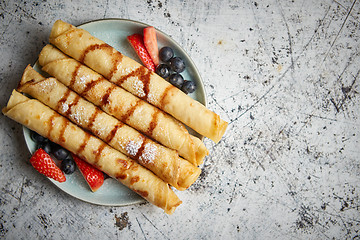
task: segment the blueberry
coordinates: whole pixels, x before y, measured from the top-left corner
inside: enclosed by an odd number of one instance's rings
[[[162,60],[164,62],[168,62],[174,55],[174,54],[173,50],[169,47],[163,47],[159,52],[159,56],[160,60]]]
[[[165,78],[169,77],[170,76],[170,72],[171,70],[169,66],[165,64],[161,64],[157,67],[156,72],[160,77]]]
[[[194,92],[196,88],[196,84],[194,82],[190,81],[185,81],[181,89],[183,92],[187,94],[190,93]]]
[[[178,57],[174,57],[170,59],[170,65],[172,70],[178,73],[180,73],[184,71],[185,69],[185,62],[181,59],[183,58]]]
[[[42,149],[47,153],[50,154],[52,149],[51,144],[48,140],[47,142],[42,142],[37,144],[37,149],[41,148]]]
[[[53,156],[54,155],[56,159],[60,160],[64,160],[69,156],[69,152],[65,149],[58,145],[57,144],[57,148],[56,146],[52,151]]]
[[[74,160],[70,157],[69,157],[65,159],[61,162],[61,170],[66,174],[72,174],[75,170],[75,164]]]
[[[171,75],[170,74],[169,81],[172,85],[173,85],[178,88],[181,88],[184,82],[184,80],[181,74],[175,73]]]
[[[44,143],[49,141],[48,139],[40,135],[36,132],[35,131],[31,131],[30,134],[31,139],[36,142],[39,143]]]

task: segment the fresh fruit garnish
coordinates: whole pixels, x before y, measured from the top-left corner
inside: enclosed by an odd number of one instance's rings
[[[103,184],[104,180],[104,176],[103,172],[100,171],[77,156],[76,155],[72,155],[73,158],[78,168],[84,177],[89,186],[93,192],[97,191]]]
[[[156,32],[155,28],[150,26],[151,27],[147,27],[143,30],[144,38],[144,44],[155,66],[158,66],[159,62],[159,53],[157,41]]]
[[[190,93],[194,92],[196,89],[196,84],[194,82],[190,81],[185,81],[182,87],[181,88],[182,91],[187,94]]]
[[[40,148],[44,150],[46,153],[50,154],[52,150],[51,144],[52,145],[50,141],[46,141],[48,142],[41,142],[37,144],[37,149],[41,149]]]
[[[134,34],[127,37],[127,38],[130,44],[133,48],[143,64],[150,70],[154,72],[155,72],[155,65],[146,49],[146,48],[143,41],[143,36],[140,34]]]
[[[184,71],[185,69],[185,63],[182,58],[178,57],[174,57],[170,59],[170,66],[172,70],[178,73],[180,73]]]
[[[47,153],[41,148],[39,148],[32,156],[30,159],[30,162],[35,169],[42,174],[59,182],[65,182],[66,178],[64,174],[60,169],[55,163],[48,153]]]
[[[36,132],[35,131],[31,131],[30,134],[31,139],[36,142],[39,143],[44,143],[49,141],[48,139],[40,135]]]
[[[169,77],[171,72],[171,70],[169,66],[165,64],[161,64],[156,68],[156,72],[160,77],[165,78]]]
[[[75,166],[75,161],[71,158],[73,157],[69,156],[61,162],[61,170],[66,174],[71,174],[75,171],[76,167]]]
[[[173,52],[172,48],[166,46],[166,47],[161,48],[159,52],[159,56],[160,60],[164,61],[162,62],[167,62],[174,56],[174,52]]]
[[[172,85],[173,85],[178,88],[181,88],[184,82],[184,80],[181,74],[175,73],[171,75],[170,74],[169,81]]]
[[[61,161],[66,159],[70,154],[67,150],[62,147],[58,145],[56,145],[56,146],[52,148],[52,153],[56,159],[61,160]]]

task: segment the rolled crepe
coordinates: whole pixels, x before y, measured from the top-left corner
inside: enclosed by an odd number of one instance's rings
[[[201,164],[205,156],[208,155],[208,151],[201,140],[189,134],[185,127],[174,118],[165,113],[121,88],[108,81],[99,74],[75,60],[67,56],[57,49],[50,45],[44,47],[39,56],[39,63],[43,66],[43,70],[53,76],[74,91],[99,107],[109,114],[117,118],[121,121],[144,133],[169,148],[177,150],[182,157],[197,166]]]
[[[62,115],[66,117],[79,126],[89,131],[116,149],[128,156],[134,159],[139,163],[153,172],[164,181],[170,184],[179,190],[185,190],[196,180],[200,173],[200,169],[196,167],[187,161],[179,157],[176,151],[168,149],[144,136],[134,129],[124,124],[115,118],[107,114],[69,89],[65,85],[53,78],[46,78],[37,72],[29,65],[25,70],[22,78],[18,86],[17,90],[25,93],[37,99]],[[180,161],[186,162],[180,165]]]
[[[72,123],[67,119],[37,100],[27,98],[20,93],[14,90],[7,105],[2,111],[5,115],[32,130],[67,149],[85,160],[110,176],[118,180],[123,184],[131,189],[153,204],[163,209],[166,213],[171,214],[182,203],[177,196],[167,184],[150,171],[97,138]]]
[[[202,135],[211,139],[215,142],[219,141],[225,132],[228,123],[223,120],[216,114],[208,109],[200,103],[194,100],[159,76],[146,68],[137,62],[122,54],[101,40],[94,37],[86,31],[73,26],[58,19],[53,26],[50,37],[50,42],[65,53],[88,66],[104,76],[110,81],[122,87],[135,95],[168,113]]]

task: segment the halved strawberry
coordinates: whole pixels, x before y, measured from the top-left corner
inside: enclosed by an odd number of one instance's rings
[[[151,27],[147,27],[143,30],[144,38],[144,44],[149,54],[155,65],[156,66],[158,66],[159,62],[159,53],[158,46],[157,42],[156,31],[154,27],[150,26]]]
[[[84,177],[89,186],[94,193],[96,191],[103,185],[104,181],[104,176],[103,172],[100,171],[77,156],[73,154],[73,158],[75,161],[78,168]]]
[[[140,34],[134,34],[127,37],[127,38],[129,42],[133,48],[144,65],[150,70],[154,72],[155,70],[155,65],[146,49],[146,48],[143,41],[143,36]]]
[[[48,153],[47,153],[41,148],[39,148],[32,156],[30,159],[30,162],[35,169],[42,174],[43,174],[48,177],[60,182],[65,182],[66,178],[64,174],[60,169],[55,163]]]

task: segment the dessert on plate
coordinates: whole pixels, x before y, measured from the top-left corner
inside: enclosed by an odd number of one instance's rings
[[[170,214],[182,203],[171,187],[184,191],[195,182],[201,172],[198,166],[209,152],[202,141],[188,132],[186,126],[215,142],[219,141],[225,133],[227,123],[216,114],[155,73],[134,60],[122,54],[106,43],[84,30],[59,20],[53,26],[50,36],[50,45],[45,46],[38,57],[41,68],[51,76],[46,78],[29,66],[25,70],[17,89],[13,91],[6,107],[2,109],[3,114],[16,121],[35,132],[42,138],[46,138],[71,152],[75,159],[80,158],[99,170],[116,179],[151,203]],[[31,161],[37,166],[37,170],[41,169],[45,160],[49,162],[49,155],[39,147]],[[151,56],[157,55],[156,46],[150,41],[145,43],[152,47]],[[147,32],[147,40],[154,39],[154,28]],[[194,90],[189,83],[188,90]],[[57,176],[61,175],[57,169]],[[62,182],[67,180],[61,177]]]

